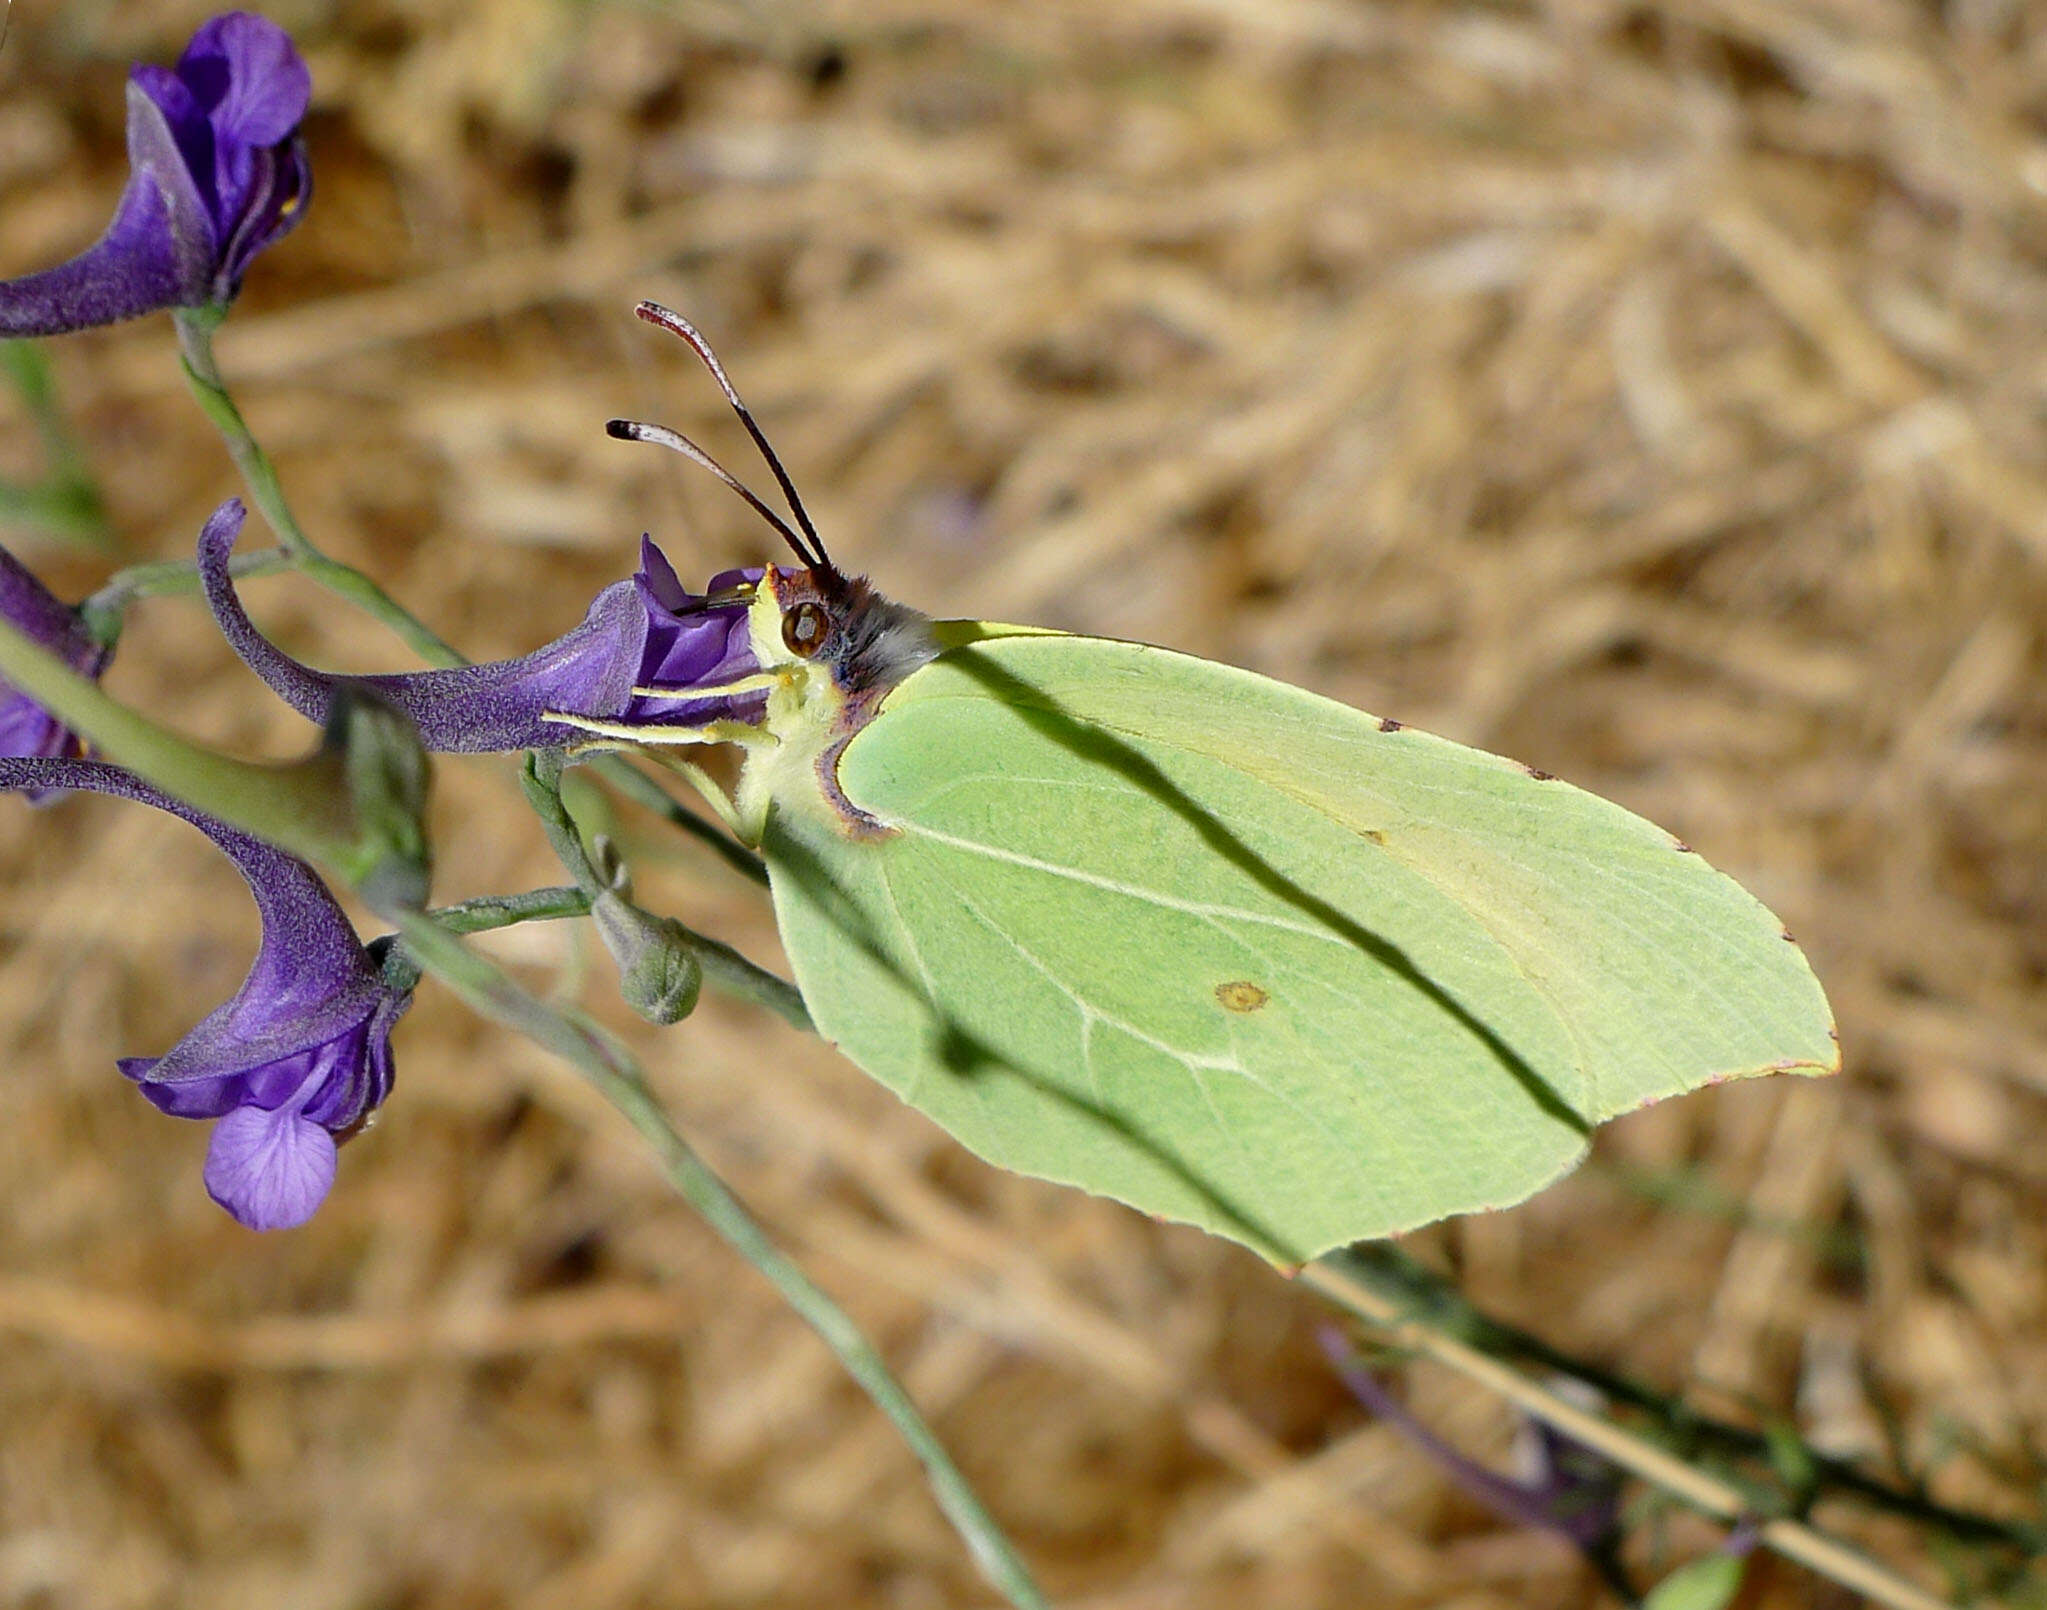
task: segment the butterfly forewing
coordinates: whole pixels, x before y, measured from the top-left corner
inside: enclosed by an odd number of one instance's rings
[[[881,841],[851,844],[816,812],[777,812],[766,845],[784,940],[819,1027],[862,1066],[989,1160],[1200,1224],[1285,1259],[1527,1195],[1572,1165],[1599,1119],[1713,1079],[1793,1067],[1822,1072],[1835,1060],[1823,996],[1768,911],[1657,828],[1563,783],[1247,673],[1145,646],[1070,636],[989,639],[948,653],[897,688],[839,761],[846,795],[896,831]]]

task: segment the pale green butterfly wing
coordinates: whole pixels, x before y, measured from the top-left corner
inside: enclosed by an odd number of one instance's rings
[[[764,841],[783,940],[819,1029],[861,1066],[989,1161],[1204,1226],[1287,1260],[1528,1195],[1572,1166],[1597,1121],[1712,1081],[1772,1071],[1829,1072],[1838,1064],[1828,1006],[1807,964],[1767,909],[1656,826],[1565,783],[1243,671],[1138,644],[950,625],[954,648],[909,677],[844,751],[837,774],[849,799],[898,831],[881,841],[848,840],[815,801],[779,800]]]

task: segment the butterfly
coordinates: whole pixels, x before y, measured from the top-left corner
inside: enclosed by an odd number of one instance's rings
[[[759,693],[758,717],[630,735],[642,743],[740,742],[745,757],[731,798],[685,762],[734,832],[764,857],[783,944],[817,1029],[857,1064],[989,1162],[1205,1227],[1283,1262],[1528,1196],[1577,1164],[1599,1122],[1698,1086],[1767,1072],[1835,1072],[1839,1049],[1823,990],[1784,927],[1762,904],[1659,826],[1544,773],[1246,671],[1151,645],[985,622],[929,619],[834,565],[779,459],[702,336],[678,313],[643,303],[639,315],[687,340],[718,381],[788,498],[793,526],[689,439],[657,425],[613,420],[612,434],[678,449],[733,487],[781,534],[798,562],[766,567],[750,594],[748,628],[759,670],[712,693]]]

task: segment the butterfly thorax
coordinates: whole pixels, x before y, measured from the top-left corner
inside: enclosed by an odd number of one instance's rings
[[[761,578],[749,618],[750,643],[763,670],[774,675],[761,725],[776,742],[748,752],[736,802],[744,822],[764,831],[769,809],[810,811],[833,820],[851,838],[882,836],[891,830],[848,800],[838,784],[837,762],[846,745],[877,712],[887,693],[939,652],[925,616],[876,592],[864,577],[770,566]]]

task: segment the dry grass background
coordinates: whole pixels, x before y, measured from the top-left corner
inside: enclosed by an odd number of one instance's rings
[[[1784,913],[1834,994],[1846,1077],[1711,1091],[1614,1125],[1590,1168],[1526,1206],[1412,1238],[1479,1303],[1721,1412],[1792,1414],[1818,1445],[1883,1461],[1891,1432],[1945,1499],[2020,1514],[2037,1494],[2047,1401],[2047,13],[2023,0],[1556,0],[1547,6],[1282,0],[607,4],[549,0],[275,0],[315,66],[317,198],[306,227],[257,267],[221,352],[309,527],[477,657],[520,651],[568,627],[650,527],[689,576],[768,552],[742,509],[668,457],[606,440],[607,414],[663,417],[745,458],[705,379],[626,312],[643,295],[689,310],[769,423],[841,557],[921,605],[1155,639],[1266,671],[1560,772],[1665,822]],[[630,1140],[561,1070],[427,991],[400,1033],[399,1091],[311,1229],[253,1239],[203,1199],[200,1128],[159,1118],[121,1084],[110,1058],[161,1049],[240,977],[254,923],[231,872],[187,829],[106,801],[0,813],[0,1606],[301,1607],[938,1606],[988,1601],[904,1452],[804,1329],[660,1187]],[[1317,1306],[1242,1253],[1077,1195],[988,1172],[818,1046],[718,1002],[672,1032],[632,1031],[689,1129],[792,1249],[869,1325],[1063,1604],[1109,1607],[1568,1606],[1599,1597],[1563,1549],[1503,1528],[1337,1390],[1312,1345]],[[130,0],[20,0],[0,63],[0,272],[48,263],[94,235],[120,183],[120,76],[131,57],[170,58],[204,8]],[[177,385],[167,328],[157,320],[56,344],[54,361],[131,553],[184,553],[232,472]],[[137,617],[111,685],[216,743],[281,756],[307,741],[184,603]],[[442,896],[551,881],[506,767],[441,769]],[[624,808],[618,824],[658,901],[772,955],[752,891]],[[250,589],[275,632],[327,664],[400,665],[396,646],[295,581]],[[1397,1373],[1420,1413],[1489,1458],[1514,1430],[1499,1406],[1419,1366]],[[556,927],[504,937],[498,953],[601,1001],[609,969]],[[1827,1510],[1877,1554],[1939,1586],[1924,1538]],[[1747,1606],[1845,1603],[1796,1569],[1769,1566]],[[9,535],[76,596],[107,568]],[[1661,1538],[1677,1558],[1712,1534],[1673,1515]],[[8,415],[0,468],[29,462],[31,434]]]

